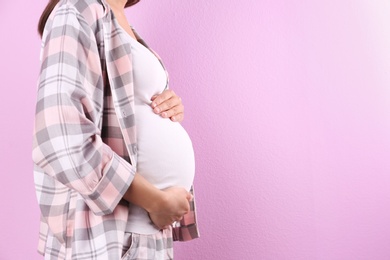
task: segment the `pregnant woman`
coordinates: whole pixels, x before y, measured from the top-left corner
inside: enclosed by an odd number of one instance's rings
[[[54,0],[49,2],[41,17],[39,28],[42,37],[41,70],[38,86],[33,152],[35,186],[41,212],[39,251],[47,259],[173,259],[173,240],[187,241],[198,237],[192,186],[195,170],[194,156],[191,140],[179,122],[183,119],[183,108],[180,98],[168,88],[168,76],[161,61],[139,36],[129,24],[124,13],[124,8],[134,5],[139,1],[113,0]]]

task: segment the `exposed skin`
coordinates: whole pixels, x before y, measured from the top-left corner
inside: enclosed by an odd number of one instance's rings
[[[168,89],[161,93],[161,94],[153,96],[150,101],[153,101],[151,105],[155,113],[158,114],[164,118],[170,118],[172,121],[177,122],[181,122],[184,118],[184,107],[182,103],[181,98],[175,94],[173,90]]]
[[[160,190],[155,187],[140,175],[137,172],[129,188],[123,198],[128,201],[143,208],[148,212],[151,219],[156,226],[161,229],[166,227],[176,221],[180,220],[190,209],[189,201],[193,196],[182,187],[172,187],[164,190]],[[160,94],[151,97],[151,106],[156,115],[169,119],[175,122],[181,122],[184,118],[184,108],[180,98],[171,90],[166,90]],[[131,37],[136,38],[124,12],[126,0],[105,0],[110,6],[116,18],[121,26]]]

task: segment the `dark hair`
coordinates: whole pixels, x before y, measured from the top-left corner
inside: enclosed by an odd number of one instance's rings
[[[39,20],[38,27],[38,32],[41,38],[43,33],[45,25],[47,21],[47,20],[54,8],[60,0],[49,0],[49,1],[42,14]],[[125,7],[129,7],[139,2],[141,0],[128,0],[125,6]]]

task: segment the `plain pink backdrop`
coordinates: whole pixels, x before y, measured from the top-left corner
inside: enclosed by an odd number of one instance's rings
[[[185,126],[192,138],[197,158],[196,190],[201,238],[191,243],[176,244],[176,260],[246,259],[294,260],[307,259],[339,260],[360,259],[389,260],[390,253],[390,2],[386,0],[341,0],[337,1],[301,0],[248,0],[244,1],[222,0],[205,1],[144,0],[127,12],[130,21],[165,61],[171,75],[171,86],[183,99],[186,109]],[[36,33],[37,21],[46,1],[2,0],[0,11],[1,46],[0,50],[1,96],[0,160],[3,166],[0,193],[1,223],[0,260],[41,259],[36,252],[39,214],[34,191],[31,156],[31,140],[39,62],[40,41]]]

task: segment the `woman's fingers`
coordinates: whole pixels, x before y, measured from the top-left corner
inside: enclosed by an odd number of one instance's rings
[[[184,108],[182,105],[181,99],[177,96],[171,96],[168,98],[163,100],[159,97],[161,96],[157,96],[151,105],[154,111],[154,112],[159,114],[166,111],[170,110],[175,107],[180,107],[181,109]],[[160,94],[163,95],[164,93]]]
[[[156,114],[158,114],[164,118],[170,118],[172,121],[177,122],[181,122],[184,118],[184,107],[182,103],[181,98],[176,95],[174,91],[168,89],[161,93],[162,94],[155,95],[151,98],[152,102],[151,106]]]
[[[179,113],[175,115],[171,117],[170,116],[171,121],[176,122],[180,122],[184,120],[184,113]]]
[[[164,118],[166,118],[177,117],[179,114],[183,114],[184,112],[184,106],[180,104],[179,105],[171,107],[164,111],[159,114]]]
[[[192,200],[192,195],[182,187],[172,187],[162,190],[167,193],[167,202],[162,209],[158,212],[152,212],[154,213],[149,212],[149,216],[156,227],[160,228],[165,228],[170,225],[181,220],[185,214],[187,214],[190,210],[189,200]]]
[[[174,92],[173,90],[167,89],[168,90],[164,90],[162,93],[155,95],[151,98],[152,102],[151,106],[152,106],[153,110],[155,108],[162,108],[159,106],[168,100],[169,100],[173,97],[177,96]]]
[[[149,213],[149,217],[155,226],[156,226],[160,229],[162,229],[166,228],[170,225],[183,219],[183,216],[174,216],[153,214]]]

